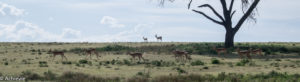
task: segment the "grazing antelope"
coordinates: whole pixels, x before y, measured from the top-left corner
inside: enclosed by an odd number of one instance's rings
[[[250,49],[252,54],[261,55],[262,57],[262,50],[260,49],[254,49],[253,51],[251,47]]]
[[[162,41],[162,36],[157,36],[157,33],[155,36],[157,40],[158,41]]]
[[[184,51],[174,50],[173,53],[175,56],[175,60],[179,60],[177,59],[181,60],[179,59],[184,60],[184,55],[185,57],[185,59],[190,60],[192,59],[191,56],[188,55],[188,52]]]
[[[91,48],[84,51],[87,53],[86,58],[89,54],[90,55],[90,59],[92,59],[91,56],[93,52],[97,57],[97,59],[99,59],[99,55],[97,51],[95,50],[97,49]],[[101,57],[101,56],[100,55],[100,57]]]
[[[138,57],[139,59],[140,62],[140,59],[146,60],[142,57],[143,55],[143,54],[138,52],[134,53],[129,52],[126,54],[132,56],[133,59],[135,59],[135,57]]]
[[[148,42],[148,39],[145,37],[143,37],[144,42]]]
[[[221,53],[227,54],[227,49],[225,48],[219,48],[213,47],[213,51],[214,49],[217,53],[219,57]]]
[[[242,59],[244,54],[245,55],[246,55],[248,59],[252,59],[251,58],[250,54],[251,52],[250,48],[249,50],[242,50],[241,52],[240,48],[237,48],[237,52]]]
[[[53,54],[53,59],[52,59],[53,61],[56,56],[57,55],[61,55],[63,61],[63,57],[64,58],[67,60],[66,56],[65,56],[63,51],[53,51],[49,50],[48,53]]]

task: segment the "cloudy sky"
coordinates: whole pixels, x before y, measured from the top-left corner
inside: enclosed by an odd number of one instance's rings
[[[55,41],[64,42],[127,42],[132,41],[137,42],[141,42],[143,36],[147,37],[151,41],[155,41],[154,35],[157,34],[163,37],[163,41],[197,42],[220,42],[224,41],[224,36],[225,32],[224,27],[213,23],[202,16],[187,9],[187,0],[178,0],[172,3],[166,3],[164,7],[158,6],[158,2],[154,0],[87,0],[0,0],[0,42],[53,42]],[[300,3],[300,0],[290,0],[286,1],[282,0],[262,0],[258,7],[259,14],[257,17],[257,23],[249,22],[244,24],[236,36],[235,41],[244,42],[267,42],[271,41],[282,42],[299,42],[300,28],[300,12],[298,3]],[[200,9],[195,6],[205,3],[212,4],[220,13],[220,3],[216,0],[196,0],[192,5],[192,9],[202,10],[209,14],[215,18],[213,14],[208,9]],[[235,22],[241,16],[241,11],[235,15]],[[237,2],[234,9],[239,9],[241,5]]]

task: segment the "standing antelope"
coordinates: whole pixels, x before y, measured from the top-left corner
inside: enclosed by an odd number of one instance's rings
[[[185,59],[189,60],[193,59],[188,55],[188,52],[184,51],[174,50],[173,53],[175,56],[175,60],[180,60],[180,58],[183,62],[184,59],[184,55],[185,57]]]
[[[242,50],[241,52],[240,48],[237,48],[237,52],[242,59],[244,54],[245,55],[246,55],[248,59],[251,59],[250,52],[251,54],[251,49],[247,50]]]
[[[148,42],[148,39],[145,37],[143,37],[144,42]]]
[[[133,59],[135,59],[136,55],[139,59],[140,62],[140,59],[146,60],[142,57],[143,55],[143,54],[138,52],[134,53],[129,52],[126,54],[132,56]]]
[[[157,33],[155,36],[157,40],[158,41],[162,41],[162,36],[157,36]]]
[[[250,49],[252,54],[261,55],[262,57],[262,50],[260,49],[254,49],[253,51],[251,47]]]
[[[92,59],[91,56],[93,52],[97,57],[98,60],[99,58],[98,59],[99,55],[97,51],[95,50],[97,49],[91,48],[84,51],[87,53],[86,58],[89,54],[90,55],[90,59]],[[100,55],[100,57],[101,57],[101,56]]]
[[[57,55],[61,55],[63,61],[63,57],[64,58],[67,60],[66,56],[65,56],[63,51],[53,51],[49,50],[48,53],[53,54],[53,59],[52,59],[53,61],[56,56]]]
[[[221,53],[224,53],[224,55],[227,54],[227,49],[225,48],[216,48],[214,45],[213,50],[215,50],[217,53],[219,57]]]

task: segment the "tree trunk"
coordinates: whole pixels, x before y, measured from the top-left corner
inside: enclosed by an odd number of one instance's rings
[[[228,29],[227,31],[226,29],[225,43],[225,48],[230,48],[234,47],[234,39],[235,33],[233,29]]]

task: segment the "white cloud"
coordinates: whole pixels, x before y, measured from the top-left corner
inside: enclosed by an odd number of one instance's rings
[[[101,9],[105,9],[115,7],[120,7],[127,6],[131,5],[131,3],[119,2],[113,2],[107,1],[109,2],[86,2],[74,3],[70,3],[68,2],[62,5],[68,8],[79,10],[78,9],[84,10],[88,10]]]
[[[4,16],[8,14],[9,15],[17,16],[21,16],[25,14],[23,9],[16,8],[15,6],[11,5],[9,5],[5,3],[0,2],[0,13]],[[9,11],[9,13],[5,10],[8,9]]]
[[[5,41],[74,41],[74,39],[78,39],[81,35],[81,32],[70,28],[64,28],[62,33],[60,34],[55,34],[47,31],[42,28],[39,27],[39,26],[29,22],[25,21],[17,21],[13,24],[0,24],[0,36],[1,38],[5,38]]]
[[[109,25],[111,28],[122,28],[126,26],[123,24],[119,24],[118,20],[112,17],[108,16],[104,16],[101,20],[100,23],[103,24]]]
[[[61,36],[63,37],[61,38],[76,38],[81,37],[81,32],[77,30],[75,30],[71,28],[64,28]]]

